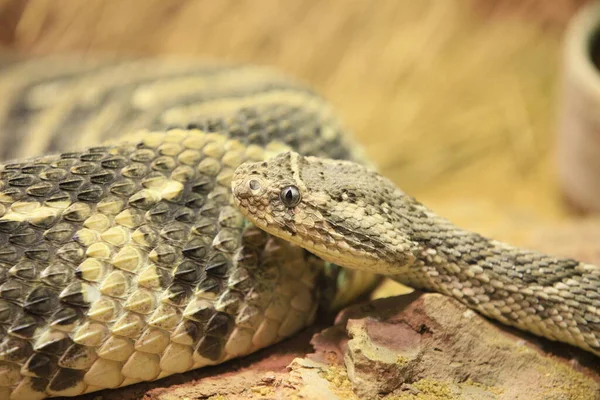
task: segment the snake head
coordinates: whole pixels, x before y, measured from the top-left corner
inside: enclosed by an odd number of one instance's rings
[[[328,261],[347,267],[388,274],[398,273],[398,268],[413,263],[412,244],[404,233],[397,230],[401,217],[394,209],[394,203],[405,197],[391,182],[370,169],[352,162],[311,157],[305,157],[293,152],[286,152],[264,162],[244,164],[237,168],[232,178],[232,189],[236,205],[251,222],[267,232],[296,244]]]
[[[320,197],[319,192],[314,190],[310,191],[301,179],[299,173],[299,163],[305,159],[296,153],[285,152],[267,161],[255,163],[246,163],[237,168],[234,174],[232,182],[232,189],[236,204],[249,219],[261,228],[276,235],[287,239],[297,235],[299,230],[308,235],[304,228],[311,226],[317,220],[323,220],[323,216],[318,211],[326,206],[326,199]]]

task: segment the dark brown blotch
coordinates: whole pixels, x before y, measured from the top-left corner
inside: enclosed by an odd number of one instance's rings
[[[47,340],[43,341],[43,342],[38,339],[35,349],[36,351],[51,355],[59,356],[65,352],[65,350],[73,344],[73,342],[69,336],[65,333],[57,331],[53,331],[52,334],[46,337]]]
[[[74,264],[78,264],[82,262],[85,256],[85,252],[83,248],[78,243],[74,242],[69,242],[57,250],[56,256],[62,260],[68,263]]]
[[[81,154],[79,158],[81,161],[88,162],[93,162],[98,161],[105,157],[105,153],[103,152],[96,152],[91,149],[90,149],[88,153]]]
[[[160,244],[153,250],[156,254],[156,261],[159,265],[172,268],[174,264],[178,258],[179,254],[178,255],[179,250],[172,246],[167,244]]]
[[[0,358],[6,361],[11,362],[22,363],[32,355],[33,351],[32,347],[29,341],[10,336],[6,336],[0,343]]]
[[[34,353],[26,362],[23,367],[27,374],[39,378],[49,378],[51,374],[53,374],[57,367],[57,362],[56,357],[49,355],[41,353]]]
[[[86,370],[90,368],[97,358],[96,353],[93,348],[75,343],[67,349],[59,360],[60,367],[82,370]]]
[[[25,259],[23,259],[14,266],[11,269],[13,275],[21,279],[29,281],[36,279],[40,268],[38,264],[33,261]]]
[[[195,238],[190,241],[186,243],[182,251],[183,255],[188,258],[196,260],[203,260],[206,255],[209,245],[204,238]]]
[[[122,180],[114,183],[110,188],[110,192],[118,196],[131,196],[137,189],[136,183],[131,180],[127,179]]]
[[[171,212],[171,208],[166,202],[160,202],[146,212],[146,219],[154,223],[159,224],[163,224],[167,222],[170,218]]]
[[[49,195],[54,189],[55,186],[51,183],[42,181],[29,187],[26,189],[26,193],[31,196],[38,197],[45,197]]]
[[[83,185],[85,182],[84,178],[78,177],[71,177],[61,181],[58,185],[61,190],[72,191],[76,191],[80,189]]]
[[[68,389],[77,385],[82,381],[86,371],[81,370],[77,370],[65,368],[59,368],[59,370],[53,378],[52,378],[48,387],[50,390],[59,392]]]
[[[8,179],[8,184],[12,186],[21,187],[25,187],[30,186],[37,182],[38,178],[36,176],[24,174],[19,174],[15,176]]]
[[[90,202],[94,203],[99,201],[103,197],[104,191],[102,187],[98,185],[90,185],[82,188],[77,194],[77,199],[81,201]]]
[[[206,325],[205,330],[206,335],[211,335],[223,338],[227,336],[231,331],[233,327],[233,320],[231,316],[225,313],[221,312],[216,312],[211,318]]]
[[[166,298],[173,304],[179,306],[183,306],[187,301],[190,296],[191,296],[192,292],[191,288],[187,285],[179,283],[174,283],[167,288]]]
[[[27,174],[37,175],[41,173],[42,171],[46,169],[47,165],[43,164],[37,164],[33,163],[35,164],[26,165],[21,167],[20,169],[22,173]]]
[[[203,306],[194,312],[190,317],[192,319],[196,321],[201,324],[202,328],[202,332],[204,332],[204,328],[205,326],[211,318],[216,312],[212,306]]]
[[[46,243],[42,243],[30,248],[26,248],[24,251],[24,255],[28,258],[37,261],[41,262],[45,262],[50,259],[51,253],[50,249]]]
[[[193,283],[199,279],[201,266],[190,260],[185,260],[176,267],[174,274],[175,279],[183,282],[189,284]]]
[[[18,230],[24,226],[25,226],[25,223],[20,221],[16,221],[7,219],[2,219],[4,220],[0,220],[0,232],[7,233],[12,233]]]
[[[71,173],[72,173],[76,175],[89,175],[95,172],[98,168],[97,164],[90,162],[82,162],[72,166],[70,169]]]
[[[95,184],[104,185],[113,182],[116,178],[114,173],[110,171],[102,171],[100,172],[95,174],[90,177],[90,182],[94,183]]]
[[[185,224],[177,222],[172,222],[168,224],[161,230],[160,235],[161,237],[169,242],[174,244],[181,245],[187,239],[188,233],[188,228]]]
[[[211,336],[204,336],[198,343],[196,348],[196,352],[203,357],[212,361],[218,361],[221,357],[222,351],[224,346],[222,340],[217,337]]]
[[[48,380],[44,378],[40,378],[32,377],[29,380],[29,385],[34,392],[42,393],[45,397],[46,395],[46,389],[48,385]]]
[[[194,182],[191,188],[192,192],[200,194],[206,194],[212,191],[214,187],[215,183],[214,179],[208,176],[204,175],[200,175]]]
[[[74,282],[65,288],[61,293],[59,297],[61,302],[74,306],[85,307],[89,307],[89,304],[85,300],[82,290],[83,290],[82,286],[80,282]]]
[[[204,333],[202,326],[194,321],[188,319],[184,319],[183,324],[185,331],[192,341],[193,343],[197,343],[200,338]]]
[[[12,301],[19,302],[24,294],[26,293],[27,289],[23,283],[17,280],[8,280],[0,286],[0,297],[4,299]]]
[[[56,292],[49,288],[44,286],[38,286],[30,292],[25,300],[24,305],[25,310],[38,315],[45,315],[52,312],[58,304],[58,297]]]
[[[229,269],[230,262],[227,257],[220,253],[217,253],[210,257],[205,268],[206,274],[211,276],[218,277],[225,277]]]
[[[126,157],[118,156],[113,156],[101,161],[101,165],[103,168],[116,169],[125,167],[128,161],[124,158]]]
[[[221,289],[221,280],[215,277],[206,276],[201,279],[196,288],[198,292],[215,294],[215,296],[219,294]]]
[[[73,236],[75,229],[71,224],[62,222],[45,231],[43,235],[45,239],[51,242],[56,243],[65,243],[70,240]]]
[[[23,313],[16,318],[11,325],[8,330],[9,334],[25,339],[29,339],[33,337],[36,333],[36,329],[43,326],[43,321],[40,317],[27,313]]]
[[[52,325],[65,326],[74,324],[77,320],[81,318],[81,313],[75,308],[66,306],[62,306],[62,307],[55,311],[53,315],[50,317],[49,322]]]

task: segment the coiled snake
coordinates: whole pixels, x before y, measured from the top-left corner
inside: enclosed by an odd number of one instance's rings
[[[330,109],[317,95],[269,69],[238,66],[203,65],[182,61],[79,62],[53,58],[1,66],[1,152],[4,159],[74,149],[66,153],[9,162],[0,169],[0,399],[39,399],[50,396],[69,396],[146,381],[243,356],[289,336],[311,323],[320,302],[341,305],[363,292],[374,282],[373,276],[347,271],[326,263],[302,249],[270,236],[247,223],[232,203],[230,184],[234,169],[245,161],[260,160],[289,148],[307,154],[358,160]],[[99,145],[111,137],[117,141]]]
[[[268,69],[165,61],[71,61],[52,59],[0,64],[0,91],[1,157],[20,161],[6,163],[0,171],[0,398],[13,400],[75,395],[146,381],[243,356],[289,336],[311,323],[320,302],[341,306],[369,288],[376,279],[370,272],[390,274],[409,284],[443,292],[500,321],[598,353],[599,301],[598,268],[516,249],[455,228],[398,191],[388,181],[354,163],[305,158],[291,153],[364,163],[326,103],[309,90]],[[278,239],[247,223],[230,195],[234,172],[241,164],[234,184],[241,208],[255,223],[285,240]],[[368,272],[339,268],[288,242],[292,240],[315,254]],[[70,152],[42,157],[30,157],[66,150]],[[262,162],[280,153],[274,164]],[[267,190],[271,197],[254,196]]]

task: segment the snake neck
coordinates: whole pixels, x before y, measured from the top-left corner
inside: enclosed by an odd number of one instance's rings
[[[415,262],[403,273],[394,277],[397,281],[413,287],[440,292],[453,297],[470,307],[493,319],[547,338],[574,344],[600,356],[600,267],[519,248],[458,228],[446,220],[430,214],[428,224],[418,224],[422,229],[414,229],[413,236]]]

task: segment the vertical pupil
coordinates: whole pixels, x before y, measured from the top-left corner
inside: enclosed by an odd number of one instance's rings
[[[295,186],[287,186],[281,190],[280,195],[280,200],[288,207],[295,207],[299,202],[301,197],[299,191]]]

